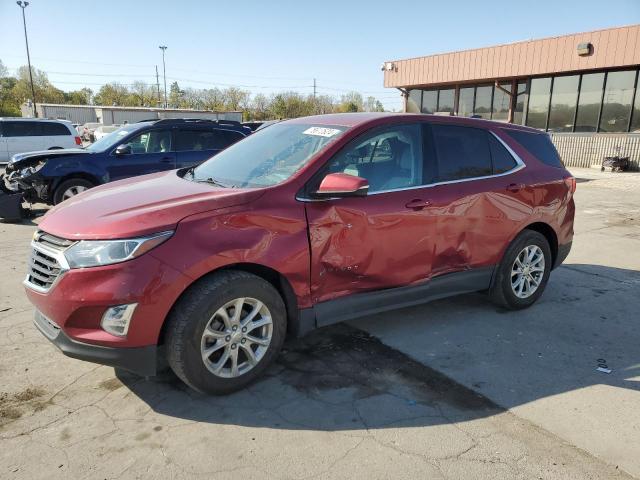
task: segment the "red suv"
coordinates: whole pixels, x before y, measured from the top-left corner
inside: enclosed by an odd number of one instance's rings
[[[35,322],[40,331],[69,356],[152,375],[163,358],[184,382],[200,391],[219,394],[238,390],[259,376],[277,355],[287,334],[300,335],[321,326],[465,292],[486,291],[493,301],[509,310],[528,307],[542,295],[552,269],[566,259],[573,236],[575,180],[563,166],[548,136],[534,129],[476,119],[402,114],[340,114],[301,118],[276,124],[239,142],[198,167],[159,173],[103,185],[63,202],[47,213],[33,239],[25,292],[37,309]]]

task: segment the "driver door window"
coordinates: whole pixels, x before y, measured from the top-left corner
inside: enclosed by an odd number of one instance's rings
[[[131,148],[133,154],[163,153],[172,151],[171,138],[171,130],[152,130],[143,133],[133,138],[127,143]]]
[[[346,147],[330,161],[328,173],[344,173],[365,178],[369,183],[369,193],[419,186],[423,184],[423,162],[421,128],[419,124],[404,124],[375,130],[360,137]]]

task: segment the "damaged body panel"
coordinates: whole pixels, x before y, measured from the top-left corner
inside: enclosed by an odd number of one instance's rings
[[[51,193],[67,172],[73,171],[74,166],[63,164],[68,170],[58,168],[54,165],[57,159],[66,159],[78,155],[87,155],[86,151],[79,149],[62,149],[58,150],[39,151],[15,155],[5,169],[5,173],[0,179],[5,189],[17,193],[22,193],[24,201],[31,203],[52,203]],[[46,167],[46,171],[42,171]]]
[[[430,208],[416,209],[406,208],[407,204],[425,193],[420,189],[384,195],[373,195],[366,197],[324,202],[310,202],[306,204],[312,260],[311,277],[311,293],[315,302],[322,302],[347,294],[420,282],[430,279],[435,245],[437,217],[433,215]]]

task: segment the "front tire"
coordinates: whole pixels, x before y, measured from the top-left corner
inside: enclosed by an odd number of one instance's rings
[[[286,336],[286,309],[283,301],[276,289],[268,282],[257,276],[246,272],[230,270],[216,273],[202,280],[186,292],[178,301],[167,320],[166,335],[167,361],[177,376],[190,387],[200,392],[217,395],[226,394],[239,390],[256,380],[275,359],[279,352]]]
[[[553,260],[550,247],[546,238],[538,232],[531,230],[525,230],[518,235],[507,249],[500,264],[497,268],[495,276],[490,292],[490,297],[494,303],[507,309],[516,310],[529,307],[538,300],[544,291],[549,278]]]
[[[95,186],[92,182],[81,178],[70,178],[72,179],[66,180],[59,185],[55,191],[53,199],[54,205],[56,205]]]

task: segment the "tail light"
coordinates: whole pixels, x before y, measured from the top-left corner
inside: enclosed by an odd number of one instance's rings
[[[82,145],[82,141],[80,137],[79,136],[75,136],[75,144],[80,146]]]
[[[564,178],[564,182],[572,196],[575,193],[576,189],[576,180],[573,176],[569,176]]]

